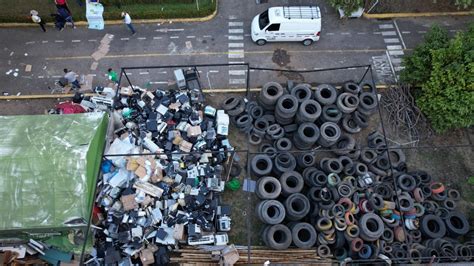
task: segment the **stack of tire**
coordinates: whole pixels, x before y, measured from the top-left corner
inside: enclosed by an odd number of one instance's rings
[[[264,111],[257,130],[258,138],[254,138],[253,144],[260,144],[259,151],[249,162],[252,175],[257,178],[256,194],[261,200],[256,209],[258,218],[267,225],[262,233],[263,242],[269,247],[275,249],[286,249],[291,246],[302,248],[315,248],[321,257],[333,257],[340,261],[355,260],[375,260],[388,263],[426,263],[434,259],[442,262],[470,260],[474,250],[474,242],[461,244],[458,238],[468,232],[469,224],[464,214],[456,210],[456,204],[460,197],[459,192],[434,181],[425,171],[408,169],[404,152],[396,147],[389,147],[384,136],[378,132],[373,132],[368,135],[366,146],[360,146],[352,135],[368,126],[368,116],[376,110],[377,99],[370,85],[364,84],[346,83],[338,93],[332,85],[319,85],[314,95],[308,85],[300,84],[288,90],[275,83],[268,83],[261,92],[257,101]],[[331,150],[332,156],[317,159],[315,151],[309,149],[317,145]],[[248,136],[255,135],[252,129]],[[256,102],[247,102],[251,106]],[[265,131],[263,125],[268,125]]]
[[[314,91],[310,84],[303,83],[285,88],[277,82],[268,82],[263,87],[255,101],[237,97],[229,97],[223,103],[222,108],[231,116],[231,120],[238,129],[248,135],[250,144],[258,145],[265,140],[278,140],[284,137],[292,140],[294,147],[300,150],[309,150],[317,145],[329,148],[336,144],[340,138],[346,138],[346,135],[357,133],[368,126],[369,116],[377,110],[377,101],[374,86],[370,83],[365,82],[358,84],[351,82],[345,82],[340,91],[330,84],[323,84],[316,86]],[[338,148],[348,149],[355,148],[350,146],[340,147],[347,142],[340,142]]]

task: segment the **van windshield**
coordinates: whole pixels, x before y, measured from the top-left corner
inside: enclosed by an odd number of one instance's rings
[[[259,26],[260,30],[262,30],[269,24],[268,11],[268,10],[260,14],[259,19]]]

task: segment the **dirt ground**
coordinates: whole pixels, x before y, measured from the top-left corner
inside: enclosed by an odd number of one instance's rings
[[[406,12],[410,13],[433,12],[448,12],[465,11],[461,8],[459,9],[455,5],[455,0],[380,0],[378,4],[372,9],[370,13],[402,13]],[[372,6],[375,1],[373,0],[366,6],[366,10]]]

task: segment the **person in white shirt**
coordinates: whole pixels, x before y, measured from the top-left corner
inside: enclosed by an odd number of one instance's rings
[[[44,33],[45,32],[46,32],[45,26],[45,22],[41,19],[37,11],[35,10],[31,10],[30,13],[31,18],[33,22],[39,24]]]
[[[64,78],[67,79],[68,83],[72,84],[72,87],[75,88],[81,88],[81,87],[78,80],[77,79],[77,74],[74,72],[70,70],[66,69],[64,69],[64,74],[65,72]]]
[[[131,30],[133,36],[136,32],[132,24],[132,21],[130,15],[126,12],[122,12],[121,15],[124,20],[124,22],[129,29]]]

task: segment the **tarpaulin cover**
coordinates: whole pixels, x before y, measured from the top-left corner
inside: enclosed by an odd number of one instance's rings
[[[88,221],[90,216],[93,198],[94,189],[104,147],[108,118],[104,113],[87,113],[83,114],[34,116],[0,116],[0,230],[55,228],[62,227],[64,222],[69,219],[81,217]]]

